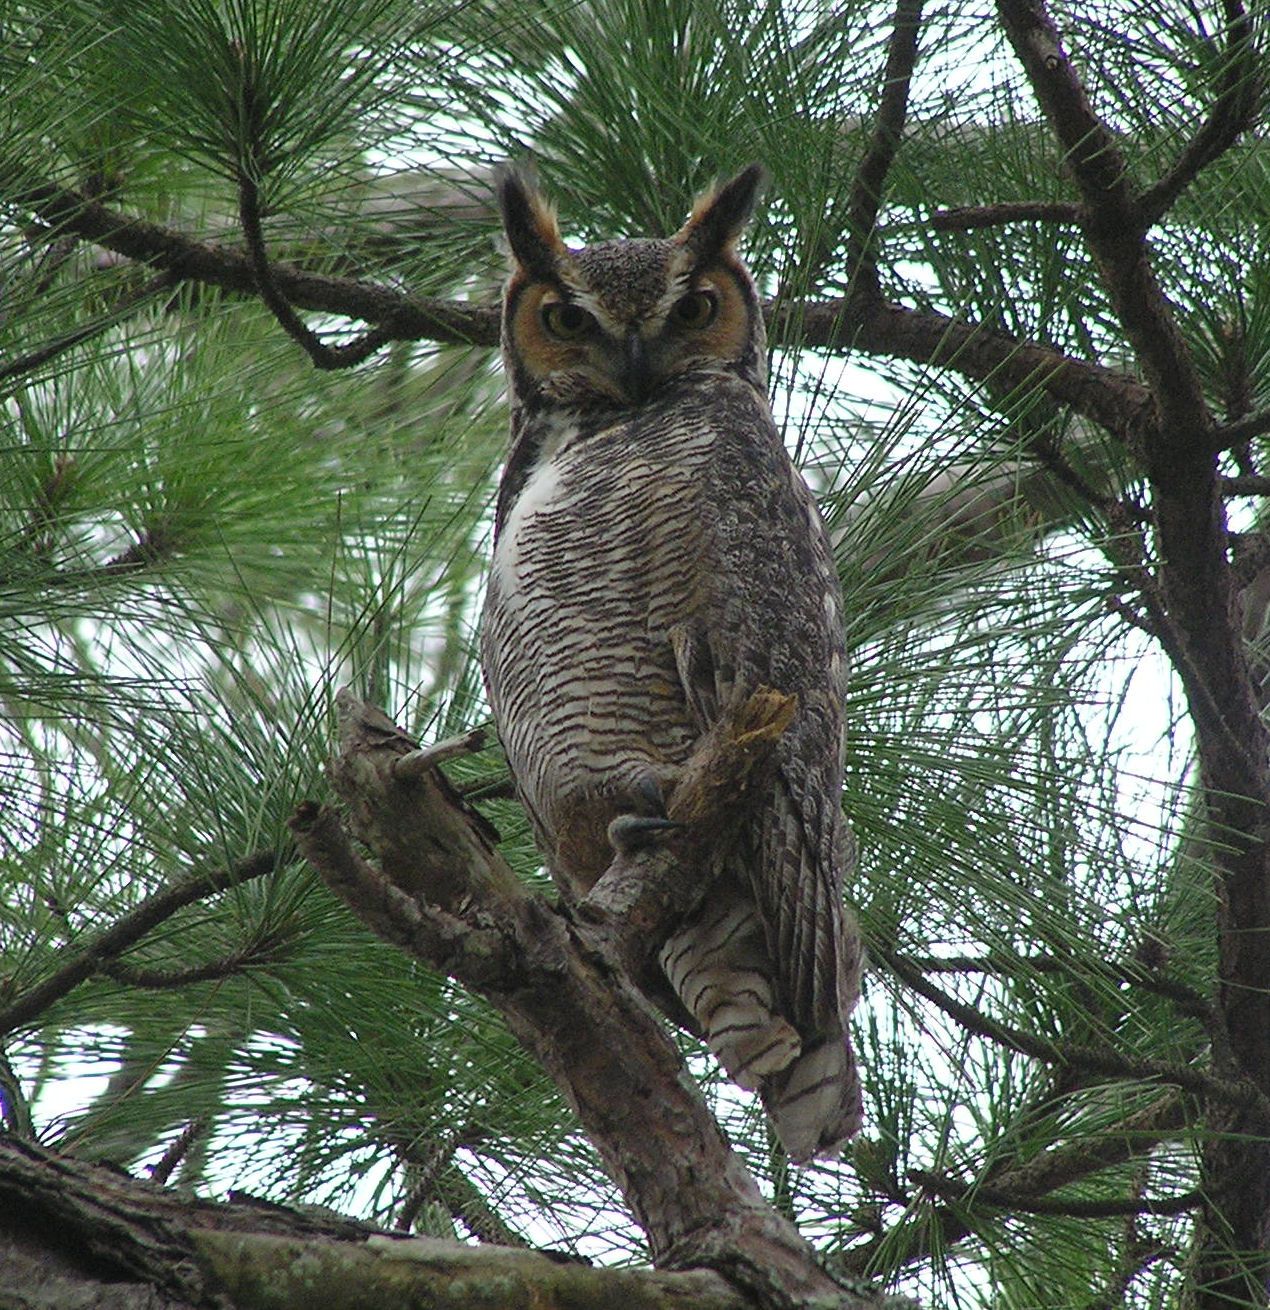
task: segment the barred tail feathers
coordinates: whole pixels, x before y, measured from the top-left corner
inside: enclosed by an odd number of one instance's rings
[[[756,908],[748,893],[725,875],[716,882],[706,904],[668,939],[659,957],[667,979],[699,1027],[708,1046],[734,1082],[745,1089],[758,1091],[788,1156],[797,1163],[835,1154],[858,1128],[862,1117],[860,1082],[841,1024],[831,1020],[830,1029],[808,1044],[778,1011],[777,990],[764,930]]]
[[[794,1163],[835,1156],[860,1127],[863,1115],[861,1087],[852,1052],[845,1034],[840,1029],[805,1047],[802,1052],[785,1070],[766,1080],[761,1089],[763,1102],[784,1149]]]
[[[787,1068],[802,1047],[796,1030],[776,1012],[776,992],[762,926],[753,903],[725,878],[718,879],[705,905],[667,939],[659,959],[669,982],[698,1025],[707,1044],[734,1082],[747,1090],[759,1090],[765,1077]]]

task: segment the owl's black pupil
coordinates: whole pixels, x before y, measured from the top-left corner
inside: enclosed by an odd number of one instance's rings
[[[586,326],[590,316],[585,310],[576,305],[567,303],[558,303],[550,307],[548,312],[550,317],[549,325],[559,333],[574,334],[581,332]]]
[[[681,322],[693,326],[704,326],[713,316],[715,304],[713,297],[705,292],[693,292],[683,297],[676,305],[676,316]]]

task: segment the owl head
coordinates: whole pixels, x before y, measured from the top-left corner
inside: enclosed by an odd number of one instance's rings
[[[726,183],[699,198],[684,226],[671,237],[614,240],[571,250],[562,239],[553,208],[522,173],[508,170],[499,177],[498,194],[513,269],[504,298],[502,344],[515,406],[565,406],[576,411],[624,409],[650,403],[667,384],[689,375],[731,373],[765,390],[765,340],[758,298],[751,277],[734,248],[764,179],[764,169],[753,164]]]

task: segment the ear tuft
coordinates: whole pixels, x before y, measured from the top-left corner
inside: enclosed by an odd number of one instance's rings
[[[517,264],[534,277],[551,277],[554,273],[559,259],[567,254],[559,229],[554,209],[526,173],[508,165],[499,170],[496,176],[496,190],[508,245]]]
[[[687,222],[673,238],[691,249],[699,261],[713,257],[736,240],[751,214],[758,196],[767,180],[767,173],[761,164],[753,163],[727,182],[698,198]]]

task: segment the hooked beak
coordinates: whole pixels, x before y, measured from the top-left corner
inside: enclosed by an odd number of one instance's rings
[[[653,389],[653,378],[646,343],[638,332],[630,331],[623,342],[621,367],[619,377],[623,390],[632,403],[641,403],[647,399]]]

